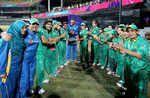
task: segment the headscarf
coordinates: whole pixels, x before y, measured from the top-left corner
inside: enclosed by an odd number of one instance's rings
[[[8,29],[7,33],[12,35],[12,39],[9,43],[9,46],[11,50],[12,55],[21,55],[23,51],[24,45],[24,39],[22,35],[21,36],[21,31],[24,26],[26,26],[26,23],[23,21],[19,20],[10,25],[10,27]]]

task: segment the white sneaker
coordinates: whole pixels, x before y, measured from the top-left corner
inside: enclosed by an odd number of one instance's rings
[[[110,71],[106,74],[111,75],[113,73]]]
[[[122,90],[123,88],[126,92],[127,90],[127,88],[126,87],[122,87]]]
[[[44,94],[46,91],[47,90],[45,90],[42,88],[41,88],[38,93],[40,95]]]
[[[91,64],[94,66],[96,66],[96,63]]]
[[[122,85],[123,81],[120,80],[120,81],[116,83],[117,86],[125,90],[127,90],[127,88]]]
[[[65,66],[61,65],[60,68],[63,68]]]
[[[97,66],[100,66],[102,64],[98,63]]]
[[[102,66],[101,65],[101,69],[104,69],[106,67]]]
[[[114,76],[118,78],[121,77],[119,75],[115,74]]]
[[[51,80],[47,79],[43,81],[44,84],[48,84],[50,81]]]
[[[118,82],[123,83],[125,83],[121,80]]]
[[[60,72],[56,72],[54,76],[55,77],[57,77],[59,73]]]
[[[29,93],[34,94],[34,90],[33,89],[29,91],[31,92]]]
[[[78,61],[73,61],[77,64],[80,64],[82,62]]]
[[[110,71],[110,69],[108,68],[105,69],[108,71]]]
[[[122,84],[119,82],[117,82],[116,85],[121,88],[122,88]]]
[[[127,93],[123,92],[122,91],[122,95],[125,95]]]
[[[70,62],[68,61],[63,65],[67,66]]]

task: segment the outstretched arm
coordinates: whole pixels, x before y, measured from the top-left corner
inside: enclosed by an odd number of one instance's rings
[[[2,32],[0,36],[1,36],[2,39],[8,42],[12,40],[12,36],[11,35],[4,32]]]
[[[115,49],[116,48],[121,51],[128,54],[129,55],[135,57],[139,59],[142,59],[142,57],[138,52],[134,52],[125,48],[121,45],[115,45]]]

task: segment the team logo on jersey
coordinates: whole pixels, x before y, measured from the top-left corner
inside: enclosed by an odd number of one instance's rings
[[[144,43],[142,46],[143,47],[145,47]]]
[[[32,39],[31,41],[30,39],[29,43],[33,43]]]

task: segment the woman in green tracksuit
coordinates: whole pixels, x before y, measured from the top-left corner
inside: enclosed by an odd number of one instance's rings
[[[125,84],[124,77],[124,57],[121,52],[116,50],[116,58],[115,59],[117,63],[116,74],[118,76],[120,76],[120,80],[117,84],[118,86],[123,87],[124,82]],[[115,44],[119,44],[123,46],[128,36],[126,35],[127,36],[122,36],[125,35],[125,31],[126,33],[125,28],[125,24],[124,26],[120,26],[117,30],[117,31],[119,35],[116,39],[115,37]]]
[[[60,41],[59,34],[59,33],[57,29],[59,24],[58,22],[54,20],[52,23],[53,25],[52,31],[53,32],[49,33],[49,42],[50,44],[48,46],[47,56],[48,54],[47,58],[48,57],[46,61],[47,65],[48,63],[49,68],[49,72],[48,73],[53,77],[57,75],[58,73],[58,65],[57,67],[56,62],[58,62],[58,58],[57,60],[56,55],[58,44],[59,39]]]
[[[59,65],[58,63],[59,66],[57,67],[63,68],[64,65],[66,61],[66,42],[68,33],[67,28],[67,23],[64,23],[63,29],[61,26],[61,23],[59,23],[60,27],[59,25],[60,30],[59,31],[61,39],[60,39],[59,43],[58,47],[59,45],[58,50],[58,55],[59,55],[58,57],[59,61],[58,59],[59,63],[58,61]]]
[[[80,37],[79,41],[80,39],[80,59],[81,63],[85,63],[83,62],[87,63],[82,67],[84,68],[88,68],[89,64],[88,59],[89,61],[88,54],[88,40],[87,36],[88,38],[88,33],[86,32],[88,32],[85,27],[86,25],[87,24],[83,23],[81,25],[81,30],[79,34],[79,39]]]
[[[36,60],[37,58],[36,67],[36,87],[39,88],[37,87],[43,88],[43,81],[46,80],[46,75],[44,71],[45,67],[46,69],[49,73],[49,68],[47,63],[46,65],[47,53],[47,47],[48,35],[51,31],[52,25],[52,21],[48,21],[50,20],[46,21],[45,22],[42,29],[41,27],[38,32],[39,32],[38,35],[39,43],[36,54]]]
[[[101,66],[106,65],[106,61],[104,64],[105,59],[104,61],[105,54],[103,52],[104,44],[99,44],[98,47],[98,52],[96,53],[99,53],[99,64],[98,62],[97,66]],[[98,40],[101,40],[99,41],[104,42],[103,38],[104,40],[104,33],[103,28],[99,28],[99,32],[100,34],[98,36]]]
[[[123,47],[119,45],[116,47],[122,51],[125,56],[125,81],[127,89],[127,98],[135,98],[136,95],[136,98],[147,98],[148,79],[148,73],[150,70],[150,68],[148,60],[149,44],[147,40],[139,35],[138,34],[138,27],[137,29],[136,25],[133,25],[129,26],[127,30],[128,30],[129,36],[130,37],[126,42]]]
[[[58,71],[59,73],[62,67],[63,69],[62,60],[62,55],[61,57],[62,53],[62,47],[63,49],[62,44],[62,40],[60,39],[56,46],[56,51],[57,63]],[[61,22],[58,22],[58,25],[57,30],[59,35],[61,35],[62,31],[62,26]]]
[[[116,53],[113,47],[113,45],[115,42],[115,36],[116,38],[115,33],[117,31],[111,30],[113,31],[109,31],[110,39],[108,43],[109,43],[108,54],[108,68],[110,69],[108,73],[106,74],[114,74],[115,72],[116,66],[116,62],[115,60],[116,56],[115,58],[116,54],[115,56]]]
[[[93,65],[94,67],[97,63],[98,54],[96,53],[98,48],[96,47],[98,47],[98,43],[96,39],[94,38],[92,38],[92,42],[91,51],[91,59],[94,59]],[[97,25],[98,25],[97,21],[95,20],[93,20],[92,25],[91,32],[92,36],[98,36],[99,32],[99,29]]]
[[[104,34],[103,32],[100,36],[100,41],[102,41],[104,43],[102,49],[102,58],[99,58],[102,60],[100,60],[102,64],[101,69],[104,69],[107,64],[107,55],[108,51],[107,53],[108,46],[108,42],[106,41],[109,41],[110,37],[109,38],[109,33],[107,33],[111,30],[108,28],[104,28]]]

